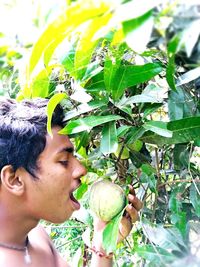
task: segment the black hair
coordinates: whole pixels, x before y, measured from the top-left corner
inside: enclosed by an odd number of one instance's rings
[[[48,99],[39,98],[35,98],[28,100],[22,100],[20,103],[13,99],[3,98],[3,96],[0,100],[0,171],[6,165],[12,165],[15,172],[20,166],[24,168],[35,178],[37,178],[36,173],[39,167],[37,164],[37,160],[40,154],[44,149],[46,144],[47,126],[47,114],[46,110],[48,101]],[[59,104],[54,111],[52,118],[52,126],[58,126],[63,127],[63,109]]]

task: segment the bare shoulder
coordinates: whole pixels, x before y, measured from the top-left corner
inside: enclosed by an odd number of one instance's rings
[[[33,236],[35,240],[37,238],[38,241],[47,242],[49,242],[50,239],[45,229],[39,224],[29,232],[29,238],[31,238],[32,240]]]
[[[30,243],[34,244],[37,246],[41,247],[53,257],[56,263],[56,267],[70,267],[66,262],[60,255],[54,246],[45,229],[40,225],[38,225],[38,226],[31,230],[29,234],[29,237]]]
[[[51,267],[69,267],[69,265],[61,257],[54,247],[47,233],[43,227],[41,226],[37,226],[37,227],[31,230],[28,235],[29,238],[28,251],[31,261],[31,266],[34,267],[42,267],[46,266]],[[4,266],[14,267],[18,266],[22,267],[26,267],[27,265],[24,259],[24,251],[22,251],[12,250],[0,247],[0,267],[6,267]]]

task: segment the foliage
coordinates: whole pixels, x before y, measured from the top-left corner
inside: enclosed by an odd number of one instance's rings
[[[48,130],[51,134],[50,125],[52,111],[60,100],[65,110],[65,119],[66,125],[60,133],[70,135],[74,142],[78,156],[87,167],[88,175],[82,178],[82,184],[76,193],[85,208],[75,215],[76,221],[71,220],[76,226],[77,220],[87,226],[86,231],[76,232],[76,236],[83,234],[83,241],[79,241],[78,246],[71,242],[70,250],[76,247],[79,258],[91,259],[87,249],[92,233],[92,219],[87,208],[87,195],[91,184],[99,178],[110,179],[121,186],[126,190],[128,184],[133,184],[139,197],[145,202],[139,223],[135,226],[131,235],[116,248],[115,266],[185,266],[192,267],[200,265],[198,235],[199,237],[200,195],[199,179],[200,113],[199,94],[200,60],[199,45],[200,23],[198,6],[193,3],[149,0],[135,1],[103,1],[81,0],[73,2],[53,21],[47,26],[34,45],[27,66],[25,75],[20,76],[21,89],[9,95],[18,99],[29,98],[38,96],[51,98],[48,110]],[[1,47],[1,70],[6,71],[8,60],[8,50]],[[68,237],[73,236],[73,230],[59,232],[59,235]],[[73,266],[86,266],[87,262],[77,261]],[[57,236],[51,236],[56,243]]]

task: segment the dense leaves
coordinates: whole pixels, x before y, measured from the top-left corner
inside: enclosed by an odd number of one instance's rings
[[[86,248],[91,245],[92,219],[87,203],[88,190],[93,182],[100,178],[109,179],[121,185],[128,194],[127,185],[133,183],[137,194],[144,202],[140,220],[133,228],[133,232],[123,243],[116,245],[118,225],[121,214],[108,224],[103,237],[107,251],[114,250],[116,266],[151,266],[194,267],[200,265],[199,248],[200,189],[199,184],[200,109],[199,94],[200,31],[199,6],[193,2],[183,1],[178,2],[145,0],[139,1],[92,1],[78,0],[71,3],[48,25],[33,45],[25,73],[12,66],[25,55],[13,50],[7,45],[0,46],[0,94],[7,94],[20,100],[27,97],[43,97],[50,98],[47,110],[48,118],[48,131],[51,135],[51,119],[54,108],[60,103],[65,109],[65,126],[59,133],[70,135],[75,145],[77,155],[87,167],[88,175],[82,178],[82,184],[76,192],[76,197],[82,201],[83,209],[75,214],[76,219],[68,222],[77,225],[79,221],[84,229],[74,230],[66,229],[52,236],[55,243],[59,243],[59,248],[62,253],[70,250],[69,260],[74,253],[73,266],[84,266],[89,263],[91,256]],[[64,252],[58,235],[63,242],[63,236],[73,241]],[[82,262],[83,254],[88,259],[88,263]],[[5,83],[10,84],[5,90]]]

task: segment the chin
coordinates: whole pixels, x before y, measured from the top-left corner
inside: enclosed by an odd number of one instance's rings
[[[72,214],[68,215],[70,214],[68,214],[65,216],[54,218],[49,219],[48,221],[54,224],[62,224],[63,223],[70,218]]]

